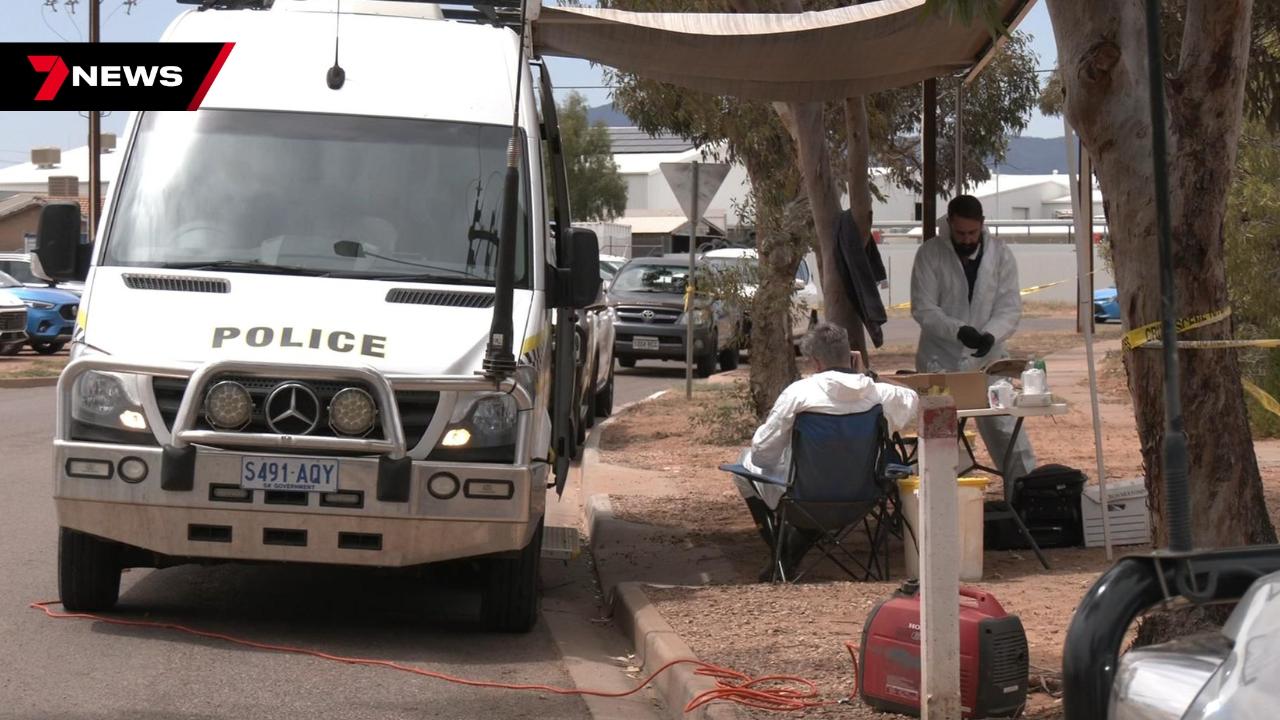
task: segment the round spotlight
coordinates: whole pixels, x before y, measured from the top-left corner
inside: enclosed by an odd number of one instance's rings
[[[330,427],[339,434],[350,436],[361,436],[369,432],[373,427],[377,417],[377,407],[369,393],[362,389],[354,387],[341,389],[332,399],[328,409]]]
[[[253,415],[254,407],[252,396],[244,386],[234,381],[223,381],[217,383],[210,388],[205,397],[204,407],[206,419],[216,430],[239,430],[248,425]]]
[[[137,457],[130,456],[122,459],[118,465],[118,470],[122,479],[130,483],[138,483],[144,480],[148,474],[148,467],[145,461]]]
[[[459,480],[454,476],[448,473],[438,473],[429,479],[427,485],[428,492],[434,497],[439,499],[446,500],[452,498],[459,492],[460,486]]]

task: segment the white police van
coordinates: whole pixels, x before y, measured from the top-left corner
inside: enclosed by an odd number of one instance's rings
[[[338,24],[333,2],[310,0],[223,0],[176,18],[163,41],[237,43],[198,111],[134,113],[128,121],[122,174],[111,186],[94,246],[80,244],[78,207],[54,203],[42,211],[37,252],[42,277],[87,281],[69,363],[59,382],[54,474],[61,601],[69,610],[102,610],[117,602],[121,569],[214,560],[407,566],[478,556],[487,574],[481,617],[494,630],[525,631],[537,620],[537,581],[546,489],[564,483],[577,444],[573,317],[600,289],[595,235],[568,227],[567,191],[546,67],[521,52],[518,9],[488,8],[493,25],[450,19],[439,5],[343,0]]]

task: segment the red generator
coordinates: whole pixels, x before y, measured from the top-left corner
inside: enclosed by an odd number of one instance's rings
[[[961,587],[960,595],[961,704],[964,718],[1014,717],[1025,705],[1028,686],[1029,658],[1025,633],[1019,618],[1007,614],[993,596],[973,588]],[[918,716],[920,712],[921,670],[921,639],[919,586],[915,580],[909,580],[892,597],[873,608],[864,625],[861,643],[858,684],[862,701],[880,710]]]

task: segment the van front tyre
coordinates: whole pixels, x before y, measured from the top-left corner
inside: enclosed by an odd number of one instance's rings
[[[718,359],[721,371],[730,371],[736,369],[739,364],[739,351],[737,347],[731,347],[720,351]]]
[[[115,543],[67,528],[60,528],[58,552],[58,579],[60,602],[66,610],[74,612],[92,612],[110,610],[118,600],[121,571],[120,547]]]
[[[487,631],[510,633],[527,633],[532,629],[538,617],[540,593],[539,588],[539,569],[543,530],[543,522],[539,521],[529,544],[514,557],[488,558],[487,581],[481,604],[482,623]]]
[[[718,358],[717,353],[713,352],[699,357],[695,359],[695,376],[701,378],[707,378],[715,372]]]

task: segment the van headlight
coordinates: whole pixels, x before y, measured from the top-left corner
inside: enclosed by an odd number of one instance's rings
[[[515,399],[511,394],[502,392],[476,393],[457,404],[445,432],[428,459],[455,462],[514,462],[514,456],[518,418],[518,409]]]
[[[154,445],[154,438],[150,433],[137,388],[138,376],[132,374],[95,371],[90,370],[79,376],[73,385],[71,402],[72,432],[73,439],[106,442],[144,442]]]

